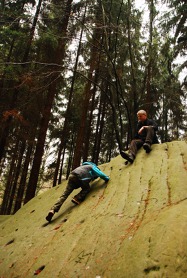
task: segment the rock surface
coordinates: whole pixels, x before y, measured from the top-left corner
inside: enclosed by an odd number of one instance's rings
[[[46,225],[45,217],[49,209],[61,194],[64,189],[66,182],[36,197],[24,206],[14,215],[0,222],[0,278],[32,277],[37,274],[41,277],[94,278],[110,278],[173,277],[187,278],[187,238],[186,234],[187,228],[187,144],[183,141],[176,141],[158,145],[154,145],[150,154],[146,154],[144,150],[140,150],[135,161],[132,165],[125,165],[122,157],[118,156],[109,163],[99,166],[101,170],[111,177],[107,185],[100,179],[95,180],[92,186],[92,190],[84,202],[79,207],[71,203],[71,195],[66,201],[59,212],[51,223]],[[72,193],[73,197],[79,189]]]

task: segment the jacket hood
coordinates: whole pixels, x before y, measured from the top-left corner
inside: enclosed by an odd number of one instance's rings
[[[86,162],[88,161],[84,162],[83,161],[82,165],[87,165],[96,166],[97,168],[97,165],[92,162]]]

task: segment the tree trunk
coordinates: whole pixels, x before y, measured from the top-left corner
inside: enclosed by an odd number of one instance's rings
[[[14,207],[14,213],[20,209],[23,201],[24,192],[26,188],[26,182],[28,170],[30,162],[33,147],[33,143],[29,145],[27,150],[26,157],[24,162],[23,169],[21,176],[20,182],[17,194]]]
[[[101,140],[103,131],[105,115],[106,113],[106,94],[105,96],[102,92],[101,98],[99,112],[98,117],[97,130],[96,135],[96,139],[94,151],[94,158],[93,163],[94,161],[97,165],[99,160],[99,156],[101,145]]]
[[[40,128],[35,152],[34,157],[33,163],[29,180],[25,198],[24,203],[26,203],[34,197],[37,186],[38,179],[39,175],[40,167],[42,160],[44,149],[45,140],[49,122],[51,114],[51,110],[54,99],[56,92],[57,81],[52,82],[51,80],[51,84],[49,86],[47,98],[46,103],[40,124]],[[55,77],[54,80],[56,79]]]
[[[42,117],[40,127],[34,158],[30,176],[25,198],[24,203],[26,203],[34,197],[35,195],[38,179],[40,168],[41,163],[44,150],[44,145],[48,126],[50,118],[52,105],[57,91],[58,78],[60,77],[59,71],[59,67],[53,66],[52,65],[51,72],[53,72],[52,78],[49,86],[48,91],[46,102],[46,103]],[[61,23],[62,36],[59,38],[58,45],[55,55],[55,59],[54,63],[60,65],[58,64],[62,64],[65,53],[65,50],[66,40],[63,39],[65,36],[67,29],[70,14],[71,10],[71,5],[73,0],[67,0],[66,5],[66,7],[64,13],[64,17]]]
[[[61,184],[62,180],[63,169],[64,161],[66,146],[67,145],[64,145],[63,154],[62,155],[60,169],[58,180],[58,184]]]
[[[98,81],[98,72],[99,74],[98,68],[96,71],[94,83],[94,86],[92,90],[92,97],[91,106],[89,110],[89,118],[87,122],[87,125],[84,138],[84,146],[83,161],[87,161],[89,152],[90,139],[92,128],[93,111],[95,106],[95,98],[97,87],[96,85]]]
[[[81,158],[83,155],[83,148],[84,136],[86,125],[87,115],[89,104],[90,99],[91,95],[91,91],[90,90],[92,82],[92,75],[94,68],[93,66],[95,57],[92,56],[91,61],[92,59],[91,64],[92,64],[89,70],[88,79],[88,80],[85,87],[83,95],[82,112],[80,125],[76,141],[75,153],[74,156],[73,165],[73,169],[74,169],[80,165]]]
[[[39,14],[40,14],[40,11],[43,0],[39,0],[38,3],[36,11],[32,25],[30,32],[30,33],[27,44],[26,43],[26,48],[24,53],[23,60],[24,62],[28,60],[29,55],[31,46],[33,39],[37,23]]]
[[[25,146],[26,146],[25,142],[20,142],[21,144],[20,149],[18,149],[18,155],[19,153],[17,165],[16,166],[14,178],[11,190],[10,199],[9,197],[9,202],[7,210],[8,215],[9,214],[11,214],[13,202],[14,200],[17,187],[18,179],[21,171],[21,167],[23,156],[25,150]]]
[[[54,176],[53,181],[53,187],[56,186],[57,181],[58,177],[59,170],[61,157],[62,151],[64,147],[65,143],[66,145],[65,139],[67,136],[68,132],[69,116],[71,108],[73,93],[74,85],[76,77],[76,73],[81,49],[82,37],[83,35],[84,25],[86,13],[86,8],[85,6],[85,11],[83,17],[83,22],[79,42],[76,58],[75,63],[73,75],[71,85],[70,91],[67,108],[66,110],[65,117],[64,125],[62,133],[61,140],[59,147],[57,159]]]
[[[73,154],[74,149],[75,145],[74,138],[72,134],[71,146],[69,156],[68,162],[66,176],[66,178],[67,180],[70,173],[72,168]]]
[[[131,74],[132,84],[131,82],[131,87],[133,98],[133,107],[132,111],[133,119],[132,124],[133,122],[131,129],[132,127],[132,134],[136,133],[135,132],[135,128],[137,120],[137,112],[138,108],[137,101],[137,89],[135,73],[135,67],[133,51],[132,45],[131,32],[131,18],[130,20],[131,14],[131,0],[128,0],[128,15],[127,19],[128,33],[128,38],[129,54],[130,58]]]
[[[8,211],[7,211],[11,193],[12,187],[13,182],[15,173],[15,168],[17,156],[18,150],[19,141],[17,140],[14,150],[14,156],[13,154],[12,159],[10,167],[9,172],[5,189],[3,197],[3,199],[1,207],[1,212],[0,214],[8,214]]]
[[[149,40],[149,44],[148,55],[149,55],[148,59],[147,74],[146,91],[146,102],[145,107],[146,111],[148,114],[149,115],[151,111],[152,103],[151,92],[151,88],[152,70],[152,44],[153,32],[153,28],[154,10],[154,5],[153,0],[151,0],[149,4]]]
[[[25,68],[25,63],[27,62],[30,50],[31,44],[33,39],[40,10],[41,6],[41,4],[43,0],[39,0],[35,16],[34,15],[34,20],[31,29],[28,42],[26,47],[22,61],[22,68]],[[9,133],[10,125],[12,121],[12,116],[9,116],[6,120],[4,124],[3,123],[4,129],[2,126],[2,134],[0,138],[0,162],[5,152],[5,148],[7,140]],[[19,90],[17,89],[19,86],[17,83],[16,87],[14,83],[13,87],[15,87],[13,94],[13,97],[9,107],[9,110],[14,109],[14,108],[16,105],[17,97],[18,99]],[[15,40],[13,39],[9,54],[8,59],[9,61],[10,59],[10,55],[12,52]],[[23,9],[26,1],[23,1],[23,3],[22,8],[20,12],[23,12]],[[17,24],[17,28],[19,28],[20,19],[18,19],[19,21],[15,24]],[[3,86],[3,79],[1,85]]]
[[[79,166],[81,161],[81,159],[83,156],[83,151],[84,135],[86,126],[88,107],[89,107],[89,103],[91,96],[92,92],[91,91],[91,86],[93,82],[93,72],[97,69],[98,57],[98,49],[100,38],[101,33],[97,31],[93,36],[93,46],[91,50],[90,61],[90,66],[88,71],[87,82],[85,86],[83,94],[82,111],[80,126],[76,140],[76,144],[73,162],[73,169]]]

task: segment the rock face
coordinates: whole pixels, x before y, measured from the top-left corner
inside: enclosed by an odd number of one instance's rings
[[[92,186],[92,190],[85,201],[79,207],[71,203],[71,195],[66,201],[59,212],[50,224],[46,225],[45,217],[49,209],[61,194],[64,189],[66,182],[36,197],[24,206],[14,215],[1,222],[0,227],[1,250],[0,255],[0,277],[6,278],[31,277],[39,273],[40,277],[94,278],[99,277],[124,278],[159,277],[187,277],[187,238],[186,234],[187,228],[187,144],[183,140],[158,145],[154,145],[150,154],[146,154],[142,148],[139,152],[133,165],[125,165],[122,157],[118,156],[109,163],[101,165],[100,169],[110,176],[110,180],[107,185],[100,179],[95,180]],[[76,190],[71,194],[74,195],[80,190]]]

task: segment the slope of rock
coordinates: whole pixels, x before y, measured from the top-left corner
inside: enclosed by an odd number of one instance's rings
[[[135,161],[132,165],[126,165],[120,155],[113,159],[109,163],[101,165],[100,169],[110,176],[110,180],[107,185],[101,179],[97,179],[92,185],[92,190],[85,201],[79,207],[71,203],[71,198],[79,189],[73,193],[66,201],[59,212],[51,223],[46,225],[45,216],[50,208],[63,191],[66,182],[36,197],[24,206],[14,215],[0,222],[0,278],[33,277],[37,268],[44,267],[38,273],[39,277],[61,277],[74,278],[79,277],[83,278],[106,277],[116,278],[163,277],[187,277],[187,239],[186,235],[187,225],[187,144],[182,140],[153,146],[151,154],[146,154],[142,148],[139,152]]]

